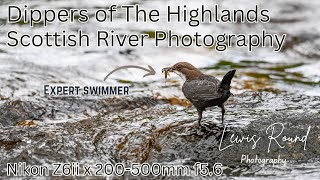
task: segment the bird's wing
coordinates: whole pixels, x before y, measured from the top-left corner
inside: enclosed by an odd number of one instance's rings
[[[187,81],[183,84],[182,90],[187,99],[191,100],[192,101],[206,101],[220,98],[222,96],[221,95],[218,91],[219,81],[217,82],[207,79],[203,79],[199,80],[195,80]]]

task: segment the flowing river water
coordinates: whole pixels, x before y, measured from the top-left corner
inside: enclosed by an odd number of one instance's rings
[[[239,8],[246,9],[253,8],[256,4],[270,10],[270,22],[262,24],[238,23],[204,23],[192,28],[186,23],[168,22],[148,23],[124,23],[122,15],[117,16],[114,23],[90,21],[86,24],[76,23],[62,24],[54,23],[46,27],[37,26],[32,28],[23,23],[7,24],[8,5],[12,4],[23,7],[61,9],[84,8],[92,11],[112,5],[137,4],[146,9],[158,8],[161,13],[169,5],[181,5],[182,1],[113,0],[109,1],[97,0],[89,1],[65,0],[53,1],[49,0],[17,1],[1,0],[0,5],[0,138],[0,176],[6,176],[6,163],[21,162],[32,164],[49,166],[57,162],[78,162],[82,164],[109,163],[161,163],[165,165],[192,165],[197,162],[209,163],[210,168],[216,162],[222,163],[224,173],[220,178],[248,178],[267,179],[271,178],[298,179],[319,179],[320,132],[319,128],[320,116],[320,22],[320,1],[312,0],[304,2],[296,0],[272,1],[245,0],[205,1],[183,1],[187,8],[197,8],[202,4],[213,8],[216,3],[222,8],[229,9]],[[232,47],[222,53],[210,48],[198,47],[183,48],[162,46],[155,48],[152,43],[152,39],[146,41],[145,47],[82,47],[62,48],[38,47],[7,47],[7,32],[11,30],[32,34],[38,34],[47,31],[60,31],[62,29],[75,33],[80,29],[89,34],[94,34],[98,29],[108,31],[114,30],[121,34],[146,33],[152,36],[154,30],[171,30],[178,34],[200,32],[204,34],[239,33],[259,33],[263,28],[275,34],[288,34],[282,52],[274,52],[272,48],[255,48],[251,53],[245,48]],[[166,81],[160,69],[170,66],[179,61],[188,61],[206,73],[221,78],[229,69],[238,69],[232,83],[232,95],[226,104],[225,133],[220,122],[220,109],[216,107],[207,110],[204,114],[203,122],[207,128],[196,128],[197,116],[196,110],[185,100],[181,90],[183,79],[172,73]],[[48,97],[43,94],[43,84],[86,85],[124,85],[130,87],[130,96]],[[274,146],[268,153],[267,127],[274,123],[282,123],[285,127],[282,134],[293,137],[305,135],[310,127],[307,143],[283,143],[285,149]],[[240,143],[222,151],[219,150],[220,138],[225,136],[224,147],[233,134],[263,137],[253,150],[251,144]],[[240,159],[243,154],[268,158],[277,158],[280,154],[288,163],[273,166],[256,163],[241,163]],[[124,65],[139,65],[145,67],[151,65],[156,71],[156,75],[142,78],[143,74],[141,70],[130,69],[118,71],[105,81],[102,80],[111,70]],[[176,178],[199,179],[195,176]]]

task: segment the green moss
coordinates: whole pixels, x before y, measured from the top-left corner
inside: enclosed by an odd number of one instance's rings
[[[287,69],[298,67],[304,65],[304,63],[297,63],[295,64],[280,65],[279,65],[267,68],[267,69],[276,71],[283,72]]]
[[[276,73],[272,73],[273,76],[281,77],[282,78],[286,78],[288,76],[286,74]]]
[[[136,0],[134,1],[133,1],[129,4],[131,5],[135,5],[140,4],[140,2]]]
[[[235,63],[230,61],[224,60],[219,61],[217,64],[216,64],[213,66],[202,68],[205,69],[215,69],[230,68],[234,69],[235,68],[243,68],[247,67],[246,65],[239,63]]]
[[[149,36],[149,38],[155,38],[155,31],[143,31],[142,34],[148,34]]]
[[[303,74],[295,72],[294,73],[290,73],[293,75],[297,77],[302,78],[304,77]]]
[[[128,80],[119,79],[117,80],[119,83],[126,84],[133,84],[133,82]]]
[[[6,19],[2,19],[1,17],[0,21],[0,25],[6,25],[7,24],[7,20]]]
[[[130,84],[130,86],[135,86],[136,85],[142,87],[148,87],[149,85],[149,83],[145,82],[136,82],[123,79],[117,79],[117,82],[123,84]]]
[[[245,74],[247,75],[254,78],[260,78],[271,79],[269,75],[268,74],[258,73],[253,72],[249,72]]]
[[[266,64],[269,62],[263,61],[256,61],[246,60],[242,60],[239,62],[246,64]]]
[[[184,111],[190,116],[194,115],[193,114],[193,113],[189,111]]]

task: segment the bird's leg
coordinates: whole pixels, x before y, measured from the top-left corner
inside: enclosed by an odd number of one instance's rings
[[[224,117],[225,111],[224,104],[223,104],[219,106],[221,108],[222,116],[222,125],[224,122]]]
[[[201,122],[203,110],[197,109],[198,115],[198,122],[199,126],[201,126],[200,122]]]

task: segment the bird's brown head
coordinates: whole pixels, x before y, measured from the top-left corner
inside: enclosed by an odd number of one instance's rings
[[[166,70],[170,72],[175,72],[179,74],[179,73],[185,76],[186,80],[191,80],[199,78],[202,74],[198,69],[191,64],[187,62],[179,62],[175,64],[171,67],[165,68],[164,67],[162,71],[164,71]]]

